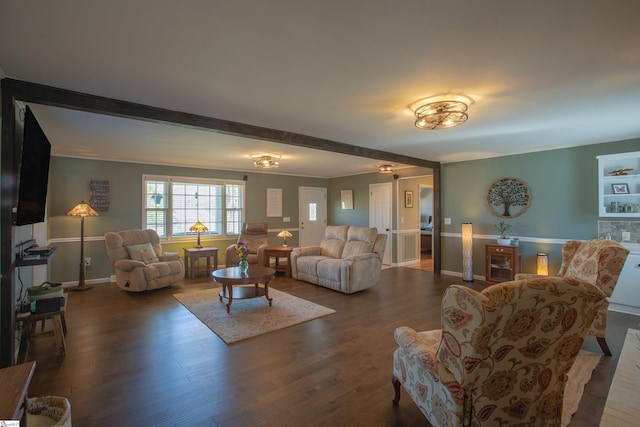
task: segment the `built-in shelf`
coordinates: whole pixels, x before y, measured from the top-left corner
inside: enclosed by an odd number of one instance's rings
[[[640,152],[633,152],[629,153],[624,153],[598,156],[599,198],[599,217],[612,217],[625,218],[640,217]],[[624,175],[611,175],[616,171],[620,171],[617,173],[624,173]]]

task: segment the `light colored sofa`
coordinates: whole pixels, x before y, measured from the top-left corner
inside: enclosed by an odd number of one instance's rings
[[[386,243],[387,234],[379,234],[376,228],[344,226],[327,226],[325,233],[325,239],[317,246],[293,248],[291,255],[291,270],[293,278],[325,287],[348,294],[354,293],[375,286],[379,280]]]
[[[129,230],[105,233],[105,243],[107,254],[114,267],[118,286],[127,291],[139,292],[166,287],[183,279],[185,271],[184,262],[178,253],[172,252],[163,253],[158,234],[153,230]]]

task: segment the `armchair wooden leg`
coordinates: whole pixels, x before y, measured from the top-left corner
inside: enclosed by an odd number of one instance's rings
[[[612,356],[612,354],[608,346],[604,337],[596,337],[599,345],[605,356]]]
[[[401,384],[399,380],[394,376],[396,375],[392,375],[392,383],[395,391],[395,395],[392,401],[392,402],[394,406],[398,406],[400,398],[400,392]]]

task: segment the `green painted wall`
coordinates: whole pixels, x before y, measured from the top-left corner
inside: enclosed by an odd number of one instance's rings
[[[548,251],[550,260],[550,272],[557,271],[561,260],[561,244],[539,243],[534,239],[550,240],[555,239],[597,239],[598,203],[597,155],[637,151],[640,147],[640,139],[626,141],[614,142],[480,160],[442,164],[442,231],[445,235],[442,239],[442,271],[461,271],[461,243],[459,235],[462,222],[472,222],[474,235],[492,236],[497,234],[493,226],[502,219],[492,214],[485,202],[486,191],[494,180],[503,177],[516,177],[528,184],[531,194],[531,204],[527,211],[518,217],[505,220],[512,225],[511,236],[534,240],[521,242],[523,249],[523,272],[535,272],[535,253]],[[484,244],[496,241],[491,237],[474,239],[473,273],[484,276]],[[451,218],[451,225],[444,225],[443,218]],[[458,233],[448,237],[446,233]]]
[[[298,228],[298,186],[327,187],[329,182],[325,179],[187,168],[57,157],[52,157],[49,189],[47,230],[49,239],[59,248],[49,266],[49,274],[52,281],[65,282],[78,280],[80,264],[80,224],[79,219],[66,216],[66,212],[82,200],[88,201],[89,184],[91,180],[108,180],[111,186],[111,210],[96,217],[85,218],[85,257],[92,257],[92,266],[87,269],[87,280],[109,277],[114,272],[107,257],[102,238],[105,232],[141,228],[142,190],[142,174],[148,174],[240,180],[246,175],[246,213],[248,222],[268,222],[269,229]],[[283,223],[281,218],[266,218],[266,192],[266,188],[283,188],[283,216],[291,218],[290,223]],[[225,248],[236,240],[201,238],[204,245],[220,248],[218,261],[225,263]],[[163,244],[163,250],[182,253],[182,247],[192,246],[193,242],[185,240]],[[282,242],[274,233],[270,238],[274,245]],[[297,232],[288,241],[293,245],[297,244]]]

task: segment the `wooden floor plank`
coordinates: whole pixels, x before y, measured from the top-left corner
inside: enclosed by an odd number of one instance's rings
[[[394,329],[405,324],[417,330],[438,329],[440,324],[440,302],[445,288],[462,280],[448,276],[434,276],[432,272],[409,268],[384,269],[379,285],[363,292],[348,295],[278,276],[270,284],[276,289],[336,310],[335,314],[233,344],[227,345],[176,300],[172,294],[210,288],[212,284],[205,278],[142,294],[128,293],[111,284],[97,285],[85,293],[70,293],[66,318],[68,326],[66,357],[57,355],[54,338],[43,338],[30,347],[27,360],[38,360],[30,390],[30,396],[59,395],[68,397],[72,404],[72,419],[75,426],[325,426],[420,426],[429,424],[405,392],[398,408],[392,406],[393,389],[391,385],[392,355],[397,346],[393,338]],[[595,371],[571,426],[598,426],[627,328],[638,328],[639,317],[610,312],[607,339],[614,356],[602,359]],[[583,347],[590,351],[600,351],[594,339],[588,338]],[[482,290],[483,282],[472,282],[471,287]]]

